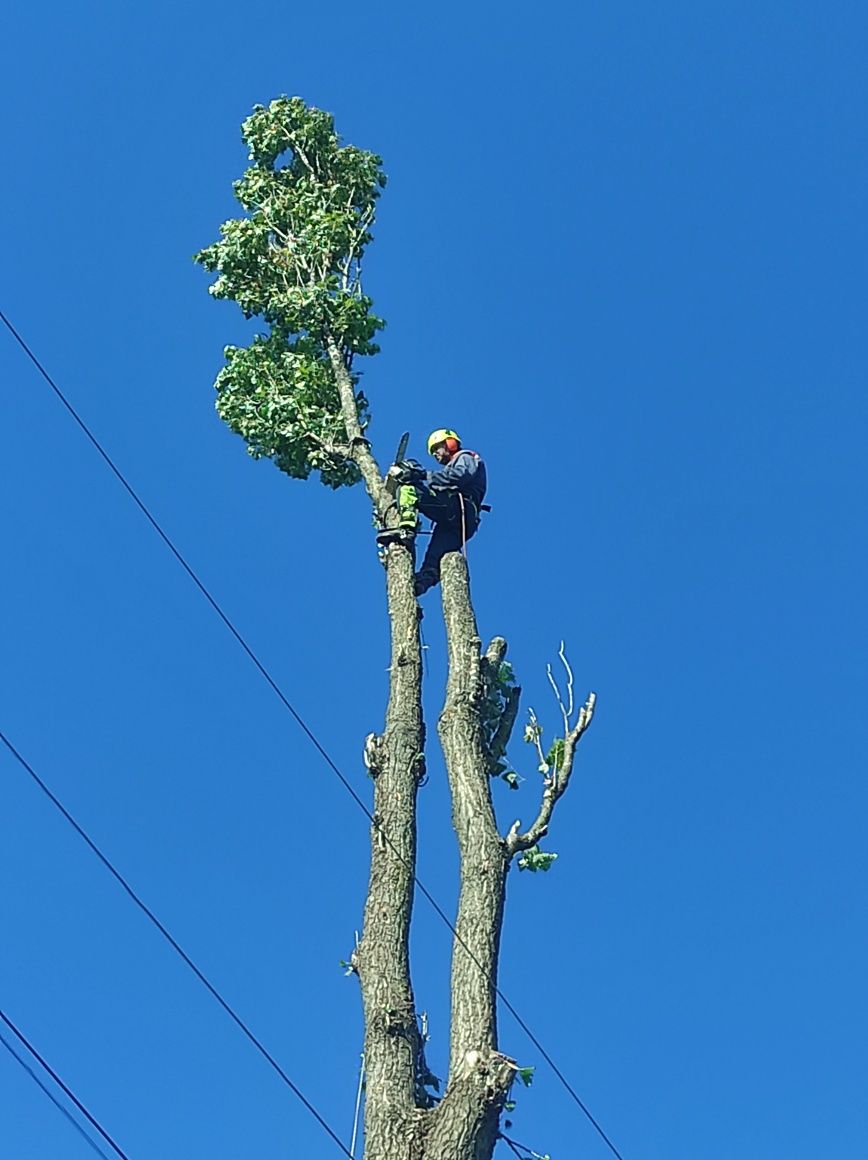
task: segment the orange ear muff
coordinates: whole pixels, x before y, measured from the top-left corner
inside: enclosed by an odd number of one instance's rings
[[[445,441],[445,445],[450,454],[455,454],[459,449],[459,443],[457,439],[449,437]]]

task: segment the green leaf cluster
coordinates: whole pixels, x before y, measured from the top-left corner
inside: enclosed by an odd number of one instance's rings
[[[255,458],[267,457],[292,478],[306,479],[314,469],[319,471],[322,482],[334,488],[358,481],[358,470],[342,448],[346,439],[330,365],[315,351],[315,342],[306,336],[289,345],[278,332],[267,337],[257,336],[248,347],[227,346],[224,350],[226,365],[217,375],[217,412],[230,428],[245,439],[249,454]],[[355,393],[360,421],[367,422],[367,402],[362,392]]]
[[[565,740],[562,738],[557,738],[553,743],[546,755],[546,762],[549,767],[557,772],[562,768],[565,751]]]
[[[533,872],[547,872],[558,857],[556,853],[542,851],[535,845],[524,851],[518,860],[519,870],[527,870]]]
[[[226,347],[226,363],[216,379],[218,413],[246,442],[253,457],[269,457],[290,476],[306,479],[313,469],[331,487],[354,483],[360,478],[351,458],[327,341],[333,340],[353,381],[360,426],[367,425],[367,402],[356,389],[353,358],[378,352],[374,337],[384,324],[372,311],[372,301],[362,292],[361,263],[372,234],[375,204],[386,181],[378,155],[341,144],[330,114],[306,105],[299,97],[280,97],[267,106],[256,106],[241,128],[251,164],[233,189],[247,216],[223,223],[220,240],[196,254],[196,261],[217,276],[209,289],[214,298],[235,300],[247,318],[259,317],[270,327],[267,335],[258,335],[248,348]]]
[[[558,738],[554,740],[543,758],[542,744],[543,730],[534,716],[531,722],[525,726],[523,737],[525,743],[534,745],[542,759],[538,767],[540,773],[547,777],[556,775],[562,768],[565,756],[566,746],[564,738]]]

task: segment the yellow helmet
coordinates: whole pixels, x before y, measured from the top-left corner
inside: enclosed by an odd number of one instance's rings
[[[454,454],[460,447],[460,438],[454,430],[443,428],[434,430],[429,436],[427,446],[429,454],[433,454],[434,448],[440,444],[445,443],[449,451]]]

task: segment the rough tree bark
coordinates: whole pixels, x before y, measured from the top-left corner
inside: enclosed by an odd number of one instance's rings
[[[421,653],[411,551],[398,542],[389,546],[385,555],[387,600],[391,634],[389,694],[384,733],[368,737],[364,758],[374,785],[373,823],[371,829],[371,865],[361,941],[351,961],[360,981],[365,1022],[365,1160],[410,1160],[424,1156],[419,1144],[423,1126],[419,1105],[423,1063],[423,1044],[418,1024],[410,974],[409,943],[416,861],[416,803],[418,787],[425,774],[425,728],[422,714]],[[387,520],[389,501],[381,474],[360,429],[349,371],[333,339],[326,342],[341,397],[342,411],[350,445],[379,519]]]
[[[417,793],[425,772],[421,653],[411,551],[395,542],[385,552],[386,590],[391,633],[389,697],[384,730],[366,741],[365,760],[374,785],[371,865],[362,938],[351,962],[361,986],[365,1023],[365,1160],[490,1160],[498,1138],[500,1114],[518,1070],[514,1061],[498,1050],[496,988],[507,874],[513,859],[545,835],[555,803],[568,786],[576,745],[593,714],[593,694],[572,730],[565,724],[564,758],[546,781],[538,817],[525,833],[517,822],[505,836],[499,833],[491,796],[491,775],[498,759],[505,750],[516,718],[520,689],[511,689],[494,738],[485,744],[481,707],[506,653],[506,640],[496,637],[483,654],[469,588],[466,560],[460,553],[449,553],[442,562],[442,592],[449,661],[447,689],[439,726],[452,799],[452,813],[460,854],[460,886],[452,963],[449,1073],[442,1098],[435,1103],[425,1089],[428,1073],[412,987],[409,958],[409,937],[414,895]],[[326,342],[340,392],[348,441],[379,519],[390,519],[389,498],[378,466],[359,427],[350,374],[335,342]]]
[[[385,548],[384,560],[391,643],[389,695],[384,730],[366,741],[365,758],[373,783],[370,875],[361,941],[352,958],[364,1005],[366,1070],[365,1160],[489,1160],[498,1138],[499,1116],[517,1068],[498,1048],[496,985],[507,873],[514,858],[537,870],[548,857],[532,848],[546,832],[556,803],[567,787],[578,740],[592,717],[592,698],[572,723],[572,675],[569,670],[563,736],[546,756],[535,720],[530,729],[545,778],[538,815],[526,832],[517,821],[505,836],[499,833],[491,797],[491,779],[507,770],[502,760],[516,719],[520,692],[503,673],[506,642],[498,637],[482,653],[463,556],[454,552],[442,560],[442,588],[450,670],[439,732],[446,759],[461,873],[453,952],[449,1072],[442,1098],[432,1096],[411,983],[409,937],[415,886],[417,793],[425,771],[420,642],[411,550],[399,541]],[[362,477],[380,525],[395,525],[395,503],[366,437],[367,402],[352,371],[353,358],[377,353],[374,337],[383,325],[362,290],[361,266],[385,178],[379,156],[341,143],[330,115],[293,96],[254,107],[242,128],[251,164],[233,188],[247,216],[222,223],[219,240],[198,253],[197,260],[217,277],[208,289],[216,298],[236,300],[247,318],[263,318],[269,330],[245,347],[229,345],[216,380],[218,412],[255,458],[268,457],[291,478],[307,479],[314,470],[328,487],[352,486]]]
[[[386,570],[389,615],[392,631],[389,698],[384,732],[368,740],[367,764],[374,783],[374,822],[371,828],[371,866],[362,937],[354,962],[361,986],[365,1020],[366,1099],[365,1116],[366,1160],[398,1160],[424,1154],[412,1148],[419,1129],[416,1115],[422,1048],[410,975],[409,942],[416,859],[416,800],[419,782],[424,776],[424,728],[421,705],[421,657],[411,554],[400,543],[388,547]]]
[[[452,815],[460,852],[460,886],[451,975],[450,1064],[444,1099],[436,1111],[427,1155],[438,1160],[456,1157],[466,1160],[489,1160],[497,1139],[499,1116],[516,1073],[515,1063],[497,1050],[496,982],[509,858],[498,830],[492,801],[489,756],[483,741],[480,712],[485,690],[486,668],[503,660],[505,641],[493,642],[489,654],[483,656],[469,590],[466,560],[455,552],[443,558],[442,590],[449,663],[446,697],[439,725],[452,798]]]

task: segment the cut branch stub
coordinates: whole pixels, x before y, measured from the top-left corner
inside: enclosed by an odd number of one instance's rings
[[[481,720],[490,776],[497,776],[505,767],[502,761],[506,753],[517,715],[521,696],[521,688],[515,684],[511,666],[506,663],[507,643],[503,637],[494,637],[481,659],[480,666],[483,699]]]
[[[518,712],[522,690],[520,686],[516,686],[509,690],[506,703],[498,726],[490,747],[490,754],[491,770],[494,771],[498,763],[505,755],[514,727]]]

